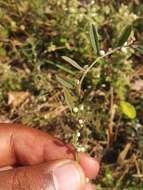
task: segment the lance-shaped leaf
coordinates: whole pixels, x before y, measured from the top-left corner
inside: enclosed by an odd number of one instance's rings
[[[81,71],[85,71],[84,70],[77,62],[70,58],[66,56],[62,56],[62,58],[73,66],[77,69]]]
[[[76,73],[71,70],[57,63],[55,63],[49,60],[46,60],[45,62],[54,66],[72,75],[76,75],[74,74]]]
[[[117,47],[120,47],[124,45],[125,43],[125,41],[126,43],[132,31],[132,25],[130,25],[126,26],[126,27],[123,31],[120,37],[119,38],[117,45]]]
[[[143,47],[139,46],[140,47],[136,47],[135,50],[136,50],[141,54],[143,54]]]
[[[92,24],[90,28],[90,39],[94,50],[95,54],[99,56],[100,54],[99,42],[98,37],[98,33],[96,27]]]
[[[56,78],[60,84],[64,87],[71,89],[73,89],[73,85],[68,81],[67,81],[62,78],[58,76],[56,76]]]
[[[134,106],[128,102],[124,101],[121,101],[120,105],[121,109],[121,110],[128,118],[132,119],[136,118],[136,110]]]
[[[68,106],[71,112],[72,112],[73,109],[75,105],[74,101],[75,101],[74,97],[72,96],[70,90],[66,88],[64,88],[64,94],[66,103]]]

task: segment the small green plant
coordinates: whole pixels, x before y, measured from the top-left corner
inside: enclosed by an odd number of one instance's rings
[[[109,56],[120,53],[121,50],[122,52],[123,47],[127,49],[134,48],[134,46],[133,42],[129,44],[128,45],[128,40],[131,34],[132,30],[132,26],[130,25],[125,28],[120,36],[119,40],[117,40],[117,44],[116,47],[108,51],[102,55],[101,52],[102,52],[100,49],[98,35],[96,27],[92,24],[91,26],[90,33],[90,37],[93,48],[95,53],[97,57],[95,61],[92,64],[85,68],[82,68],[79,64],[69,57],[63,56],[63,59],[66,61],[79,71],[79,78],[78,83],[73,83],[73,81],[69,79],[64,80],[64,79],[57,77],[57,80],[62,84],[63,88],[67,88],[71,91],[65,90],[67,89],[64,90],[65,94],[65,99],[67,103],[67,104],[72,112],[72,114],[74,109],[76,108],[73,106],[77,104],[73,101],[76,99],[72,96],[72,93],[76,93],[79,100],[84,100],[88,98],[87,94],[86,96],[82,95],[82,90],[84,91],[82,88],[84,81],[86,77],[92,70],[95,65],[101,66],[100,67],[101,71],[103,68],[104,70],[105,64],[109,64],[107,60]],[[121,107],[121,111],[131,119],[134,119],[136,116],[136,111],[134,107],[134,106],[127,102],[123,101],[124,97],[124,95],[120,96],[119,94],[118,96],[118,89],[114,89],[117,93],[116,95],[119,99],[120,105],[119,103],[118,108]],[[112,80],[114,80],[114,76],[116,73],[114,75],[114,67],[113,69],[111,65],[111,77],[109,82],[114,84],[111,85],[117,84],[115,83],[117,82]],[[78,137],[74,135],[74,146],[77,142],[77,146],[79,146],[78,139]],[[119,85],[121,89],[121,85],[127,84],[129,87],[129,81],[126,82],[126,79],[124,79],[124,83]],[[119,81],[121,76],[121,73],[118,77],[118,74],[116,80]],[[83,125],[84,121],[82,119],[82,127],[85,132]],[[110,132],[114,129],[109,128]],[[86,137],[85,139],[89,136],[86,133]],[[123,90],[124,90],[125,86],[122,86]],[[78,107],[76,112],[80,111],[79,110]],[[123,67],[119,69],[124,69],[124,65]],[[76,116],[80,115],[81,114],[76,114]],[[85,114],[83,117],[85,118]],[[79,126],[79,130],[81,130],[80,128]],[[82,113],[81,116],[79,117],[82,117]],[[89,132],[88,129],[87,132]],[[114,94],[110,95],[111,96]]]

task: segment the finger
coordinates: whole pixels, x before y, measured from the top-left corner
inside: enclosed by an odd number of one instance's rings
[[[63,161],[54,162],[43,164],[36,166],[23,167],[3,172],[0,172],[0,186],[2,190],[20,190],[24,189],[37,190],[66,190],[70,189],[75,190],[81,190],[85,189],[85,177],[83,171],[79,165],[75,162],[68,160],[61,160]]]
[[[98,173],[100,168],[99,165],[100,164],[96,161],[97,160],[93,158],[84,153],[80,153],[80,164],[85,172],[85,175],[90,179],[94,178],[96,177]]]
[[[7,124],[0,124],[0,151],[4,154],[0,154],[0,166],[19,164],[22,165],[29,165],[41,163],[45,161],[46,161],[64,158],[68,158],[72,159],[74,156],[74,150],[69,147],[57,139],[56,139],[52,137],[48,134],[41,131],[26,127],[23,127],[20,125],[13,124],[15,125]]]
[[[53,160],[63,159],[67,158],[68,159],[74,159],[75,157],[75,151],[72,146],[70,146],[55,138],[54,138],[48,134],[38,130],[27,127],[23,127],[20,125],[4,124],[0,124],[0,152],[4,153],[0,155],[0,167],[4,166],[13,165],[23,165],[21,166],[29,165],[33,165]],[[99,167],[99,165],[96,160],[84,154],[81,154],[80,159],[81,166],[83,167],[86,173],[87,177],[92,178],[93,178],[97,175],[97,171]]]
[[[93,185],[89,183],[89,184],[86,185],[85,190],[96,190],[96,189],[95,185]]]

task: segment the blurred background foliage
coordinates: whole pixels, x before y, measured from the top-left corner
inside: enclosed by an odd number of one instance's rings
[[[18,122],[53,133],[67,142],[71,142],[76,147],[78,151],[85,151],[99,159],[102,164],[100,173],[96,181],[97,186],[97,190],[104,189],[142,189],[143,185],[143,165],[142,161],[143,157],[143,0],[39,0],[0,0],[0,122]],[[98,39],[100,47],[100,56],[105,58],[99,60],[92,47],[89,33],[91,24],[96,26],[98,34]],[[128,25],[132,25],[132,31],[125,44],[112,54],[105,56],[105,54],[115,49],[118,41]],[[86,74],[82,84],[81,79],[94,60],[98,60],[91,69]]]

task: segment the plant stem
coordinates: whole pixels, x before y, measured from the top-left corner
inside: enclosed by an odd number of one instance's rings
[[[106,57],[114,53],[119,50],[120,50],[121,47],[118,47],[108,52],[104,55],[100,57],[97,58],[84,72],[81,78],[79,86],[79,92],[81,92],[81,89],[82,83],[87,74],[97,62]]]

